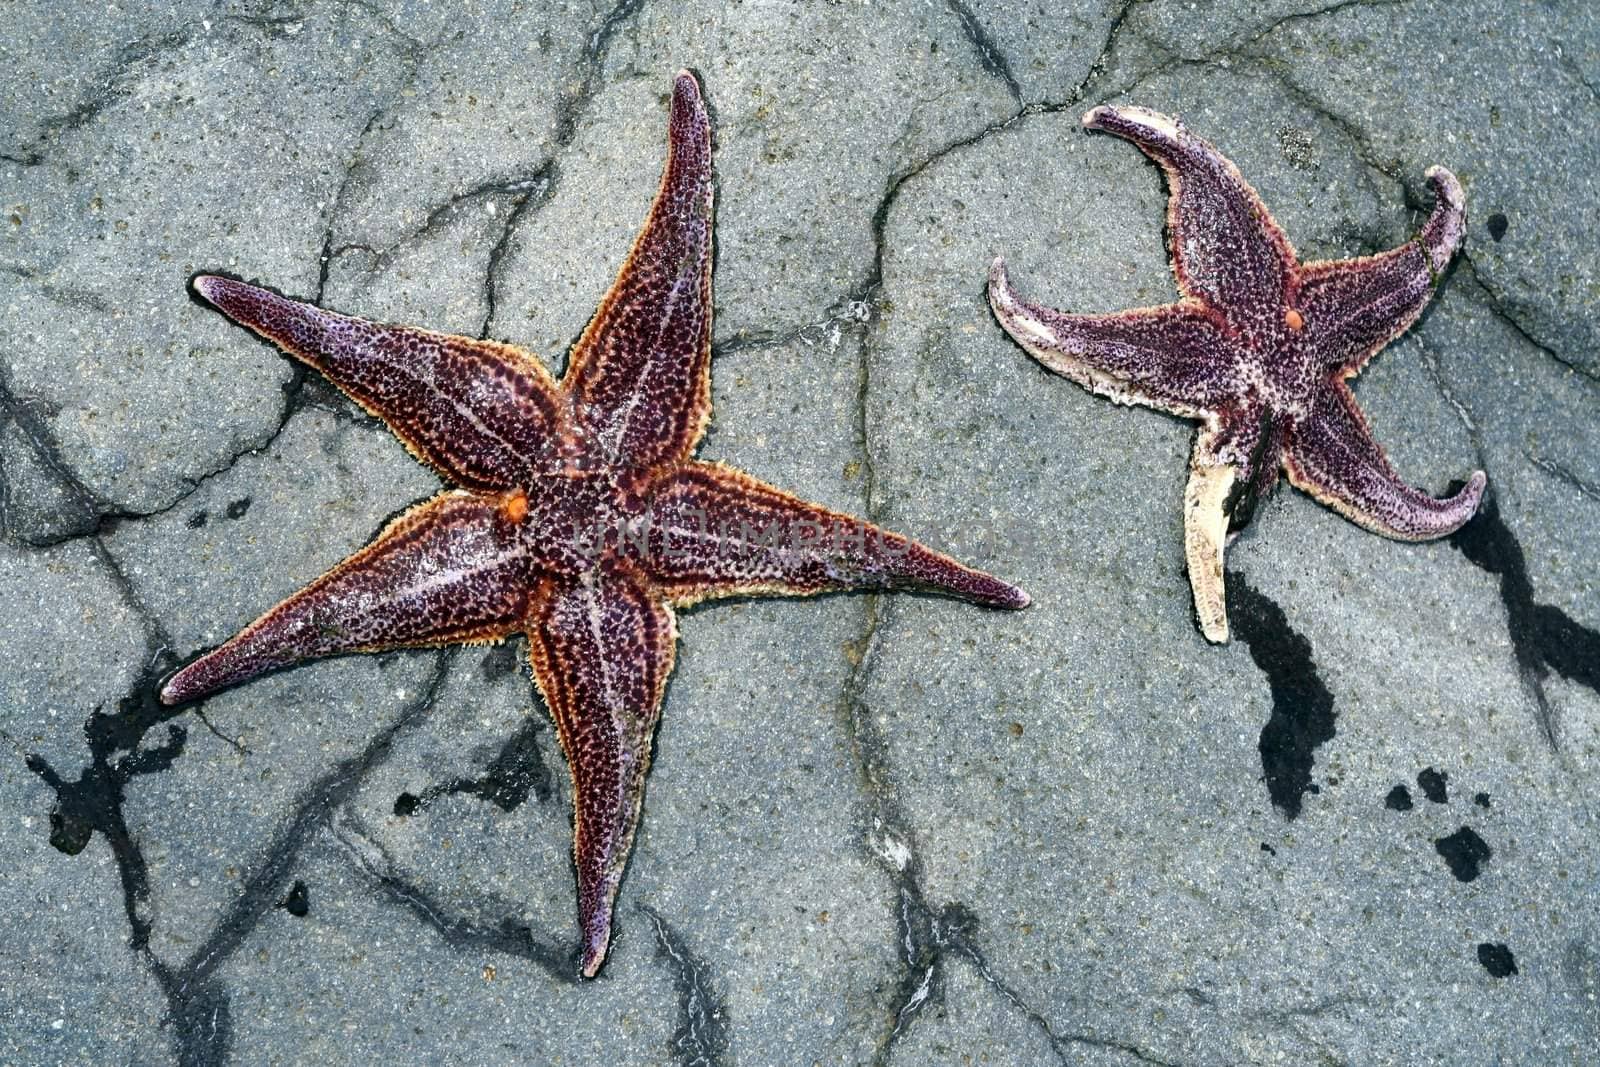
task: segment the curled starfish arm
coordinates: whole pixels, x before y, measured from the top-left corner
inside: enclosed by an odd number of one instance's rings
[[[504,515],[498,498],[458,490],[445,493],[408,511],[388,525],[376,540],[274,607],[226,643],[181,669],[161,688],[162,703],[181,703],[300,661],[343,653],[500,640],[521,628],[528,609],[532,567],[525,549]]]
[[[534,355],[510,345],[401,326],[386,325],[331,312],[251,284],[216,275],[198,275],[191,282],[194,292],[228,317],[322,373],[370,413],[383,420],[413,453],[459,486],[482,489],[506,489],[526,483],[532,473],[550,464],[559,430],[561,408],[553,381]]]
[[[572,394],[579,428],[612,463],[645,468],[687,457],[701,437],[710,412],[709,376],[712,309],[711,291],[713,200],[710,123],[697,83],[691,74],[681,71],[675,82],[670,115],[668,156],[657,196],[621,271],[571,353],[563,384]]]
[[[907,588],[937,591],[988,606],[1020,609],[1030,602],[1024,591],[878,526],[802,500],[739,471],[715,463],[691,462],[657,480],[648,490],[648,542],[644,566],[653,584],[680,607],[710,598],[760,593],[800,596],[835,590],[874,588]]]
[[[1085,128],[1102,130],[1130,140],[1163,168],[1169,183],[1168,232],[1174,272],[1181,291],[1215,306],[1237,327],[1253,333],[1275,328],[1296,261],[1292,246],[1259,197],[1232,162],[1211,145],[1168,116],[1141,107],[1101,105],[1082,117]]]
[[[1004,329],[1027,351],[1046,366],[1095,393],[1121,403],[1146,405],[1190,418],[1202,418],[1229,393],[1231,382],[1226,376],[1227,328],[1207,309],[1191,301],[1102,315],[1069,314],[1025,301],[1012,288],[1003,258],[996,258],[990,270],[988,290],[991,307]]]
[[[1444,536],[1461,527],[1475,512],[1486,483],[1485,473],[1476,470],[1462,489],[1450,498],[1436,499],[1402,482],[1373,437],[1348,388],[1339,383],[1319,393],[1313,412],[1298,421],[1288,435],[1284,464],[1291,483],[1368,530],[1399,540],[1422,541]]]
[[[1303,320],[1307,342],[1321,350],[1323,365],[1347,377],[1356,374],[1375,353],[1414,324],[1431,298],[1439,278],[1461,241],[1465,224],[1464,196],[1458,179],[1443,167],[1432,167],[1426,176],[1435,196],[1435,209],[1415,238],[1404,245],[1381,254],[1350,260],[1310,263],[1301,268],[1294,303]]]
[[[632,575],[623,569],[554,588],[542,596],[527,631],[535,680],[554,718],[574,785],[574,851],[582,941],[580,973],[593,978],[605,958],[610,938],[613,904],[632,846],[639,819],[653,735],[659,717],[665,683],[672,670],[677,635],[673,612]]]

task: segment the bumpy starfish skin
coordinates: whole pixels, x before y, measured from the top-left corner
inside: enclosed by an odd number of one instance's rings
[[[1465,215],[1461,185],[1449,171],[1435,166],[1425,174],[1437,201],[1432,215],[1413,240],[1389,252],[1353,260],[1300,264],[1286,236],[1232,162],[1173,119],[1143,108],[1101,106],[1084,115],[1083,125],[1125,137],[1160,164],[1170,188],[1167,222],[1173,268],[1182,299],[1173,304],[1104,315],[1068,314],[1023,301],[1012,290],[1002,259],[996,259],[989,276],[989,300],[1000,323],[1025,350],[1051,368],[1101,396],[1201,420],[1185,496],[1185,549],[1197,615],[1206,638],[1227,641],[1223,562],[1225,543],[1247,523],[1255,505],[1275,484],[1281,466],[1295,485],[1369,530],[1401,540],[1426,540],[1449,534],[1473,516],[1486,482],[1479,470],[1453,498],[1435,499],[1403,483],[1375,441],[1346,383],[1374,354],[1416,322],[1464,233]]]
[[[872,588],[932,589],[992,607],[1021,608],[1029,602],[1021,590],[877,527],[806,502],[727,467],[691,459],[709,417],[713,197],[710,123],[694,76],[680,72],[672,96],[667,162],[657,197],[626,262],[572,352],[559,385],[530,353],[506,344],[378,324],[330,312],[230,278],[198,275],[193,289],[219,311],[317,369],[393,430],[414,453],[459,487],[407,511],[364,548],[169,679],[161,700],[177,704],[312,657],[527,636],[534,678],[555,720],[574,785],[574,846],[585,977],[596,974],[609,944],[612,906],[637,828],[651,743],[678,638],[673,609],[716,597]]]

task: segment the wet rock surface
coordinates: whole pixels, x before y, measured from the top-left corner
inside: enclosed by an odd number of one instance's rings
[[[0,87],[0,802],[11,861],[0,885],[0,1060],[72,1063],[366,1062],[384,1053],[451,1062],[901,1063],[1582,1062],[1600,1038],[1600,836],[1600,433],[1594,240],[1600,32],[1581,9],[1421,3],[731,5],[624,0],[616,6],[513,4],[11,5]],[[330,660],[273,675],[176,713],[153,702],[158,677],[333,564],[439,485],[384,429],[328,386],[185,297],[190,273],[223,269],[343,311],[519,342],[558,366],[623,257],[657,182],[669,77],[695,68],[715,114],[718,194],[715,419],[700,454],[921,538],[1025,586],[1035,605],[1012,615],[906,594],[728,602],[686,611],[614,945],[598,981],[577,982],[569,779],[521,644]],[[1414,546],[1381,540],[1282,485],[1228,555],[1234,642],[1214,648],[1193,629],[1180,517],[1191,425],[1096,398],[1032,362],[995,324],[981,290],[989,259],[1004,252],[1018,288],[1062,309],[1104,311],[1171,301],[1161,176],[1130,144],[1079,129],[1081,112],[1109,100],[1177,113],[1238,162],[1306,260],[1364,255],[1405,242],[1428,205],[1423,170],[1449,165],[1466,186],[1470,232],[1429,313],[1357,379],[1358,399],[1403,476],[1435,493],[1482,466],[1493,496],[1452,539]]]

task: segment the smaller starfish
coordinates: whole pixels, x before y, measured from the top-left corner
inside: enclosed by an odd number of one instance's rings
[[[1115,402],[1144,405],[1200,421],[1184,503],[1186,558],[1201,632],[1212,642],[1227,641],[1223,552],[1285,468],[1291,483],[1368,530],[1399,540],[1424,541],[1452,533],[1474,514],[1487,480],[1479,470],[1449,499],[1434,499],[1402,481],[1371,434],[1347,384],[1369,359],[1418,319],[1465,232],[1463,188],[1453,174],[1437,165],[1425,172],[1437,204],[1414,239],[1391,251],[1358,259],[1301,264],[1282,230],[1233,163],[1174,119],[1144,108],[1100,106],[1085,114],[1082,125],[1128,138],[1162,167],[1170,188],[1167,222],[1172,264],[1182,299],[1172,304],[1103,315],[1067,314],[1018,299],[1000,257],[989,276],[989,299],[1000,324],[1027,352],[1058,373]]]

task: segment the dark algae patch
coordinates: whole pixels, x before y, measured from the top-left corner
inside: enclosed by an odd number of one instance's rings
[[[1519,974],[1513,953],[1506,944],[1485,942],[1477,945],[1477,956],[1479,961],[1492,977],[1505,978]]]
[[[490,802],[505,812],[515,811],[532,795],[542,804],[552,797],[553,783],[542,756],[537,736],[546,728],[541,719],[529,715],[504,743],[483,774],[475,778],[460,777],[429,787],[419,795],[409,792],[399,793],[392,809],[396,816],[406,817],[414,815],[442,795],[468,794]]]
[[[1437,804],[1448,803],[1447,784],[1448,775],[1435,769],[1431,766],[1418,773],[1417,782],[1428,801]]]
[[[1485,495],[1479,514],[1449,537],[1449,543],[1480,568],[1499,577],[1501,598],[1507,614],[1507,626],[1521,677],[1535,697],[1539,725],[1551,747],[1557,745],[1557,723],[1543,684],[1552,671],[1600,694],[1600,632],[1580,624],[1556,606],[1536,602],[1522,547],[1500,514],[1494,494]]]
[[[1492,851],[1486,842],[1471,828],[1464,825],[1454,833],[1435,841],[1436,850],[1444,859],[1454,876],[1460,881],[1469,882],[1477,878],[1481,872],[1481,865],[1492,856]]]
[[[511,642],[504,642],[491,648],[484,656],[480,664],[483,679],[487,682],[493,682],[512,673],[519,663],[518,646]]]
[[[1488,843],[1470,826],[1462,825],[1455,832],[1434,841],[1435,849],[1458,881],[1471,882],[1477,879],[1493,853]],[[1514,956],[1504,943],[1483,942],[1477,945],[1477,959],[1493,978],[1502,979],[1519,973]],[[1430,766],[1418,773],[1417,783],[1430,803],[1448,804],[1447,773]],[[1385,808],[1403,812],[1413,810],[1414,806],[1410,792],[1404,784],[1396,784],[1385,797]],[[1489,793],[1480,791],[1473,794],[1473,803],[1483,810],[1490,807]]]
[[[1256,666],[1266,675],[1272,698],[1272,711],[1258,741],[1264,777],[1272,803],[1292,820],[1301,812],[1303,795],[1320,791],[1311,778],[1315,749],[1335,737],[1333,696],[1319,678],[1309,642],[1290,627],[1282,609],[1269,598],[1253,589],[1238,573],[1230,575],[1227,587],[1227,609],[1235,635],[1246,645]]]

